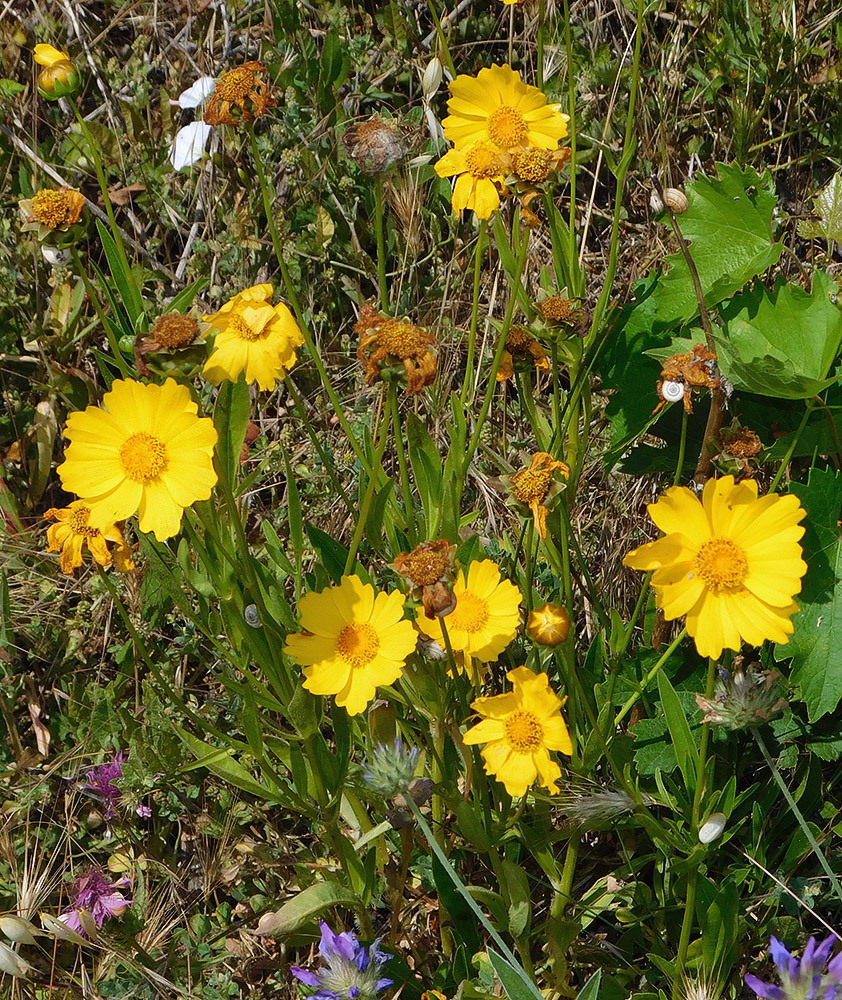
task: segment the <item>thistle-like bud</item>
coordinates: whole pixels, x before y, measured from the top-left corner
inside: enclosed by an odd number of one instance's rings
[[[63,97],[71,96],[79,90],[80,84],[80,77],[67,52],[57,49],[50,45],[41,43],[35,46],[34,53],[35,61],[44,68],[38,75],[37,84],[38,90],[42,97],[48,100],[57,100]]]
[[[709,701],[700,694],[696,695],[697,706],[705,711],[704,722],[726,726],[731,729],[741,729],[760,725],[779,715],[787,703],[785,698],[777,696],[776,683],[780,675],[777,671],[764,671],[757,662],[744,667],[737,661],[733,674],[720,667],[713,700]]]
[[[375,746],[368,759],[363,775],[366,782],[373,790],[388,798],[407,791],[413,779],[419,756],[419,750],[414,747],[406,747],[398,737],[393,743],[387,744],[380,743]]]

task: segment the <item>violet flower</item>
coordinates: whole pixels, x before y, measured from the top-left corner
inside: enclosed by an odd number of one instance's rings
[[[106,920],[121,916],[133,900],[123,896],[122,891],[130,886],[129,877],[123,877],[114,883],[110,883],[103,873],[96,868],[92,868],[74,882],[72,889],[71,905],[59,918],[71,929],[84,936],[85,932],[79,911],[83,910],[89,912],[98,929],[102,927]]]
[[[108,822],[115,814],[114,805],[122,796],[122,791],[113,782],[122,778],[123,773],[121,765],[126,757],[125,752],[119,751],[114,756],[111,762],[102,764],[87,773],[86,780],[78,786],[82,789],[89,789],[106,804],[105,818]]]
[[[815,937],[810,937],[800,959],[796,959],[777,938],[771,936],[769,952],[776,965],[781,982],[781,986],[765,982],[750,974],[745,975],[745,981],[758,997],[770,1000],[842,1000],[842,952],[838,953],[827,965],[827,973],[822,973],[838,938],[832,934],[818,944]]]
[[[333,933],[325,922],[320,921],[321,938],[319,950],[325,964],[314,972],[291,966],[291,971],[295,978],[316,990],[311,996],[311,1000],[374,1000],[379,992],[392,984],[393,980],[380,977],[382,966],[392,957],[378,948],[378,940],[367,949],[362,946],[353,932]]]

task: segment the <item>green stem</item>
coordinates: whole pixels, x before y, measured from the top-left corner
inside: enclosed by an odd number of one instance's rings
[[[272,196],[267,181],[262,160],[253,126],[249,124],[248,128],[253,158],[261,190],[265,214],[276,258],[286,290],[286,294],[310,355],[316,367],[321,381],[333,407],[334,412],[357,459],[368,474],[372,475],[372,470],[368,463],[365,453],[358,441],[345,415],[343,407],[334,389],[306,321],[283,254],[272,208]]]
[[[679,445],[679,452],[673,482],[674,487],[680,484],[683,468],[686,449],[688,418],[687,409],[683,409],[682,424]]]
[[[580,291],[578,277],[576,234],[575,228],[576,214],[576,169],[577,135],[574,115],[576,102],[575,87],[575,62],[573,52],[569,0],[564,0],[565,36],[565,43],[567,59],[566,67],[568,91],[569,143],[571,152],[569,172],[570,179],[568,236],[569,242],[569,265],[571,269],[571,275],[577,275],[577,287],[571,290],[571,295],[578,295]]]
[[[539,4],[537,38],[537,53],[536,82],[539,90],[543,89],[544,42],[546,11],[546,0],[540,0]]]
[[[516,269],[507,310],[488,378],[488,384],[481,410],[476,422],[476,427],[468,445],[467,452],[463,466],[463,477],[469,467],[474,454],[478,446],[484,424],[488,414],[496,385],[496,375],[500,365],[505,348],[506,338],[510,329],[517,300],[515,290],[520,283],[526,260],[530,233],[527,229],[523,234],[516,264]]]
[[[389,313],[389,297],[387,281],[387,272],[386,249],[384,222],[384,179],[382,173],[377,176],[375,184],[375,225],[377,248],[377,261],[379,294],[381,310],[385,313]]]
[[[685,627],[658,660],[643,679],[640,685],[640,690],[634,693],[625,703],[615,717],[614,724],[615,729],[630,711],[648,685],[652,681],[687,634]]]
[[[401,484],[406,515],[406,522],[410,543],[413,547],[417,544],[418,524],[413,497],[400,421],[396,383],[391,381],[388,388],[388,399],[392,417],[392,429],[398,461]]]
[[[807,404],[804,415],[792,438],[787,451],[769,488],[768,493],[773,493],[777,491],[784,473],[791,459],[798,442],[812,412],[812,407]]]
[[[406,802],[429,846],[456,890],[486,930],[500,952],[527,988],[534,1000],[544,1000],[543,996],[491,923],[488,918],[476,902],[442,850],[425,819],[411,796],[406,796]]]
[[[837,898],[842,899],[842,887],[836,874],[828,863],[826,857],[788,788],[767,748],[764,740],[757,727],[752,727],[751,732],[766,762],[788,805],[829,879]]]
[[[431,0],[427,0],[427,4],[436,32],[439,45],[439,53],[452,78],[455,79],[457,74],[442,27],[440,19]]]
[[[345,575],[351,574],[356,562],[357,551],[363,535],[369,510],[377,484],[377,478],[371,473],[357,519],[344,570]],[[373,469],[381,469],[383,456],[389,432],[391,412],[386,408],[382,421],[380,437],[373,465]]]
[[[93,306],[99,320],[104,330],[116,364],[124,378],[131,378],[132,373],[126,362],[114,333],[112,326],[105,315],[95,289],[89,279],[82,263],[77,247],[74,243],[70,248],[72,259],[84,285],[86,293]]]
[[[487,234],[487,219],[481,219],[480,223],[475,252],[472,308],[465,376],[462,389],[461,400],[463,406],[467,404],[470,395],[472,399],[474,383],[474,364],[478,323],[479,302],[484,244]]]
[[[568,841],[563,869],[561,875],[559,887],[554,896],[551,908],[551,915],[556,918],[561,917],[566,906],[571,901],[572,891],[572,886],[581,838],[579,833],[573,833]]]

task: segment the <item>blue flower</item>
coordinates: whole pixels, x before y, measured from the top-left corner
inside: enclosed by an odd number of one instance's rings
[[[795,958],[777,938],[771,936],[769,952],[778,970],[782,985],[764,982],[752,974],[745,975],[745,981],[758,997],[768,1000],[842,1000],[842,951],[827,964],[827,973],[822,973],[838,938],[832,934],[819,944],[813,936],[809,939],[800,960]]]
[[[325,964],[314,972],[291,966],[291,971],[295,978],[316,990],[311,996],[311,1000],[374,1000],[379,992],[392,984],[393,980],[380,977],[382,966],[392,957],[380,949],[377,941],[367,949],[360,944],[355,934],[351,932],[334,934],[325,922],[320,921],[321,939],[318,948]]]

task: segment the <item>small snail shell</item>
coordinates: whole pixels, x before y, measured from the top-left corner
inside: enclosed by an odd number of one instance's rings
[[[720,837],[724,829],[726,822],[726,818],[724,814],[720,812],[716,812],[711,814],[700,828],[698,832],[698,838],[701,843],[706,844],[711,843]]]
[[[677,402],[683,399],[685,392],[685,387],[683,383],[677,381],[665,380],[661,386],[661,394],[664,400],[668,402]]]
[[[258,610],[255,604],[250,604],[244,608],[244,617],[247,624],[253,628],[260,628],[262,624],[259,615]]]
[[[684,192],[676,188],[669,187],[664,190],[663,198],[666,204],[674,214],[681,214],[687,211],[689,206],[689,202]]]

